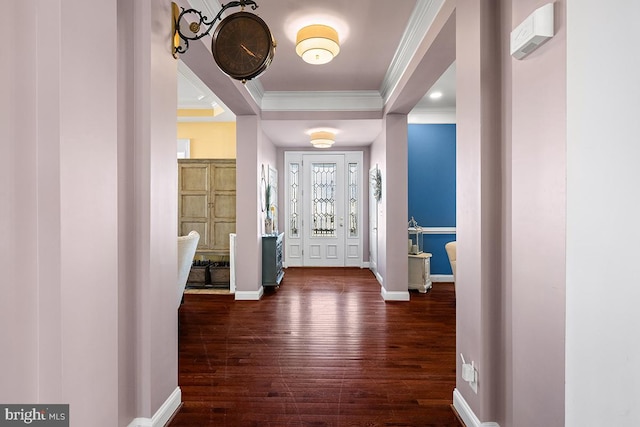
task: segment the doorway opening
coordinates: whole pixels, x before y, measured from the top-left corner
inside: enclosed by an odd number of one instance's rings
[[[285,266],[341,267],[363,267],[363,234],[369,230],[363,230],[363,194],[365,174],[363,172],[363,151],[352,152],[324,152],[320,153],[300,152],[285,152],[285,228]]]

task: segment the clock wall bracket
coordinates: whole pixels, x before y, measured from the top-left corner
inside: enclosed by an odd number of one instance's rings
[[[253,11],[259,6],[252,0],[240,0],[231,2],[222,5],[220,10],[214,18],[210,19],[199,11],[194,9],[184,9],[180,10],[176,4],[172,2],[172,51],[175,58],[188,50],[190,41],[199,40],[210,33],[217,21],[220,21],[212,36],[211,51],[215,61],[220,69],[231,78],[245,82],[262,74],[271,63],[275,52],[276,44],[272,34],[266,23],[258,15],[244,11],[248,5]],[[223,19],[221,17],[225,10],[234,7],[241,7],[241,11],[230,14]]]
[[[179,54],[185,53],[189,48],[189,41],[199,40],[210,33],[216,22],[222,20],[221,15],[228,9],[234,7],[241,7],[243,11],[246,6],[250,6],[252,10],[256,10],[258,6],[254,0],[239,0],[223,4],[215,17],[210,19],[200,11],[192,8],[188,9],[180,8],[177,4],[172,2],[172,30],[173,34],[172,41],[172,51],[174,58],[178,58]]]

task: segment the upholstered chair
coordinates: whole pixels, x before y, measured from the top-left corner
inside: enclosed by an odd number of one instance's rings
[[[180,306],[185,288],[198,244],[200,236],[196,231],[191,231],[187,236],[178,236],[178,307]]]
[[[450,263],[453,275],[454,281],[454,285],[456,281],[456,241],[452,241],[454,242],[449,242],[445,244],[445,249],[447,253]]]

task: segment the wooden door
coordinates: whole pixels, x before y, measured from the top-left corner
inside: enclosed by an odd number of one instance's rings
[[[200,235],[200,239],[198,245],[198,249],[208,249],[209,245],[209,226],[210,180],[211,182],[209,164],[204,162],[191,162],[179,161],[179,198],[178,202],[179,210],[179,214],[178,235],[186,235],[192,230],[197,231]]]
[[[236,172],[235,161],[232,163],[222,163],[219,161],[210,165],[211,169],[210,178],[210,222],[209,245],[208,250],[218,253],[223,253],[227,255],[229,251],[229,233],[235,233],[236,217]]]

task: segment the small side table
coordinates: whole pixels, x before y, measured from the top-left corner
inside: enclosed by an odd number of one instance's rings
[[[422,253],[415,255],[409,254],[408,266],[409,271],[408,278],[409,284],[408,289],[416,289],[420,292],[425,293],[432,289],[432,283],[430,273],[430,259],[433,255],[430,253]]]

